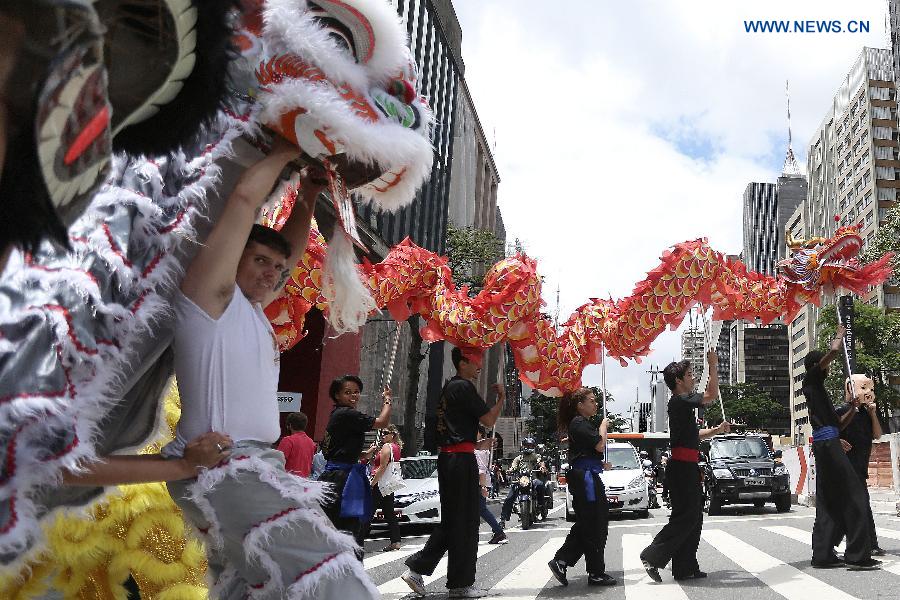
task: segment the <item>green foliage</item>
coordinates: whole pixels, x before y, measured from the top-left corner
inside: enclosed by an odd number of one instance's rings
[[[735,385],[726,385],[720,386],[720,391],[727,416],[729,421],[745,425],[752,429],[763,429],[773,420],[785,414],[788,410],[762,390],[754,383],[739,383]],[[706,407],[704,414],[704,418],[708,426],[715,426],[722,422],[721,408],[717,400]]]
[[[900,273],[900,203],[887,211],[873,240],[861,257],[862,262],[870,262],[876,260],[888,252],[895,253],[891,262],[895,276]]]
[[[451,269],[454,282],[458,287],[467,286],[475,292],[482,287],[486,270],[495,263],[504,257],[504,242],[495,236],[492,232],[471,227],[459,228],[449,224],[447,234],[448,264]]]
[[[900,406],[900,393],[888,384],[888,375],[897,373],[900,368],[900,314],[894,313],[887,314],[880,308],[866,304],[854,303],[854,332],[856,351],[856,371],[867,375],[873,379],[875,386],[875,395],[882,423],[887,423],[891,413],[891,408]],[[825,385],[836,405],[844,402],[844,383],[846,376],[845,360],[842,353],[830,364],[830,373]],[[836,331],[837,319],[833,304],[820,311],[818,326],[819,337],[818,346],[821,350],[827,351]]]

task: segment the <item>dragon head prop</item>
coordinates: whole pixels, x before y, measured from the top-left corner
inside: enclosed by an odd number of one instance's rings
[[[861,294],[870,286],[885,280],[890,274],[890,254],[865,265],[859,263],[857,256],[862,248],[863,240],[860,233],[861,226],[857,224],[839,228],[832,237],[826,238],[818,237],[805,240],[796,240],[789,236],[786,242],[792,254],[777,264],[777,268],[782,279],[795,289],[795,295],[807,301],[816,301],[821,290],[830,295],[837,289],[844,289]]]
[[[430,175],[434,155],[429,138],[433,115],[425,100],[416,93],[417,74],[407,46],[407,36],[395,10],[389,2],[364,0],[267,0],[258,4],[257,13],[247,12],[237,41],[257,81],[248,81],[262,106],[259,122],[298,146],[307,157],[331,165],[356,195],[386,210],[395,210],[412,201],[418,188]]]

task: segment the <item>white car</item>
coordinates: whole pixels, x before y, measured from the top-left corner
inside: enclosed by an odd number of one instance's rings
[[[605,487],[609,509],[611,513],[615,513],[628,511],[637,513],[641,517],[649,516],[650,503],[648,485],[645,479],[638,452],[629,442],[609,442],[606,461],[612,464],[612,468],[603,472],[601,478]],[[572,505],[572,497],[567,484],[566,487],[566,521],[574,521],[575,517]]]
[[[395,492],[395,509],[400,524],[424,524],[435,525],[440,522],[440,502],[437,472],[437,456],[433,455],[401,458],[401,469],[405,487]],[[379,508],[375,513],[372,522],[372,528],[383,528],[387,525]]]

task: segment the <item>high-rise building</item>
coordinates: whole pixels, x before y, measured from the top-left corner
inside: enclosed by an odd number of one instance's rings
[[[704,353],[705,346],[704,329],[702,327],[690,326],[681,333],[681,360],[689,360],[696,381],[699,382],[704,372],[706,364]]]
[[[786,229],[794,237],[830,237],[839,226],[856,223],[861,224],[864,247],[872,241],[888,209],[897,204],[897,189],[900,185],[900,146],[898,142],[897,103],[893,58],[890,50],[864,48],[841,83],[808,147],[807,164],[809,187],[806,199],[789,219]],[[811,434],[805,405],[800,391],[805,353],[816,346],[818,310],[808,306],[789,326],[793,435],[803,443]],[[900,289],[889,283],[874,288],[857,300],[891,310],[900,309]],[[891,19],[895,24],[896,3],[891,0]],[[822,298],[825,305],[834,299]]]
[[[784,408],[783,413],[766,424],[765,429],[773,435],[788,435],[790,431],[789,417],[790,411],[790,380],[786,367],[788,360],[788,338],[785,325],[777,323],[762,325],[740,321],[733,321],[730,325],[730,348],[731,368],[729,384],[752,383]]]

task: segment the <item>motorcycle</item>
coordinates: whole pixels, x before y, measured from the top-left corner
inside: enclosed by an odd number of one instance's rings
[[[656,477],[656,473],[651,460],[644,460],[642,464],[644,477],[647,483],[648,493],[648,504],[650,509],[660,508],[656,492],[657,484]]]
[[[552,505],[552,491],[546,481],[543,486],[543,494],[539,494],[537,482],[546,478],[547,474],[539,470],[531,470],[524,468],[519,471],[517,483],[519,488],[517,501],[513,505],[513,509],[519,516],[522,530],[528,530],[539,519],[543,521],[547,519],[548,512]]]

